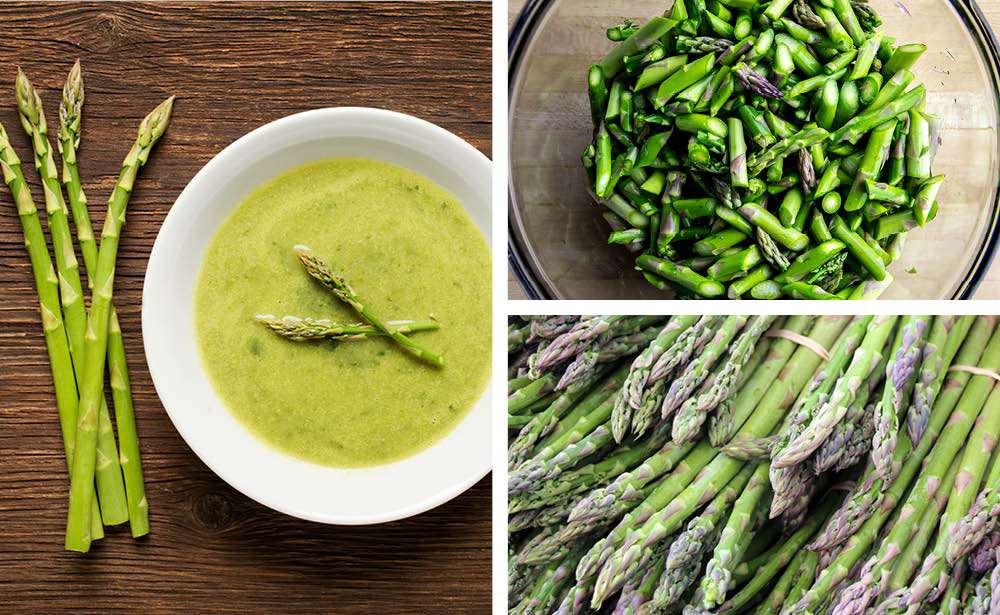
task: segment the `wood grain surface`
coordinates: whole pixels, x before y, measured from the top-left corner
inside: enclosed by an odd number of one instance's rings
[[[995,300],[1000,299],[1000,258],[992,266],[977,290],[974,299]],[[980,0],[979,5],[984,15],[995,33],[1000,33],[1000,3],[995,0]],[[508,269],[508,299],[527,299],[512,273]],[[525,4],[525,0],[510,0],[508,4],[508,27],[512,24],[518,13]]]
[[[490,156],[490,6],[488,2],[184,3],[4,3],[0,7],[0,118],[22,160],[37,202],[43,201],[27,141],[17,119],[12,93],[16,66],[20,65],[38,87],[54,133],[62,83],[75,58],[82,59],[87,95],[80,166],[95,225],[99,229],[106,202],[141,118],[168,94],[178,95],[170,128],[138,179],[120,249],[115,299],[126,338],[151,515],[152,535],[133,541],[126,527],[112,528],[87,557],[62,551],[68,482],[33,280],[8,190],[0,189],[0,613],[487,613],[490,605],[490,482],[488,478],[443,507],[408,520],[371,527],[333,527],[292,519],[259,505],[226,485],[195,457],[175,431],[158,400],[145,367],[139,315],[143,275],[153,240],[172,202],[197,170],[229,143],[257,126],[289,114],[319,107],[349,105],[383,107],[415,115],[448,128]]]

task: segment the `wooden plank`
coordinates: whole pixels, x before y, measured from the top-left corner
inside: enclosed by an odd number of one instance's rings
[[[37,201],[42,199],[28,144],[13,106],[12,85],[19,64],[38,87],[54,134],[62,82],[76,57],[82,60],[87,93],[80,166],[96,229],[139,120],[169,93],[179,96],[170,128],[137,181],[121,246],[115,298],[127,344],[151,513],[152,535],[136,542],[125,528],[113,528],[87,557],[62,551],[68,481],[31,272],[9,192],[0,192],[0,476],[0,612],[201,613],[487,613],[490,602],[490,480],[484,480],[451,503],[413,519],[371,527],[333,527],[292,519],[251,501],[218,479],[185,445],[162,410],[145,366],[139,316],[143,275],[153,240],[173,200],[197,171],[221,149],[250,130],[285,115],[318,107],[350,105],[382,107],[418,116],[448,128],[490,156],[491,120],[490,4],[484,2],[202,3],[4,3],[0,4],[0,84],[0,118],[22,160]]]

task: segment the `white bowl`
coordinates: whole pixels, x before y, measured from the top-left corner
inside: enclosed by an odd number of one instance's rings
[[[143,289],[142,324],[146,357],[156,390],[172,422],[192,450],[221,478],[246,495],[267,506],[295,517],[332,524],[370,524],[412,516],[439,505],[468,489],[490,470],[490,385],[464,420],[438,443],[411,457],[394,463],[367,468],[344,469],[321,466],[285,455],[257,440],[228,411],[205,375],[196,342],[194,322],[194,292],[202,259],[218,227],[252,190],[283,172],[315,160],[343,156],[362,156],[394,164],[418,173],[453,194],[490,242],[491,162],[478,151],[454,134],[420,119],[384,110],[348,107],[320,109],[286,117],[256,129],[227,147],[200,170],[178,197],[157,236],[148,265]]]

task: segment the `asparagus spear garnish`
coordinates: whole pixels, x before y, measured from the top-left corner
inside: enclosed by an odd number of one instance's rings
[[[361,339],[368,336],[383,336],[388,334],[373,325],[360,323],[350,324],[337,323],[327,319],[316,319],[287,316],[279,318],[269,315],[256,315],[256,320],[280,336],[296,341],[302,341],[322,339],[341,340]],[[435,319],[407,320],[387,321],[386,325],[392,330],[403,334],[421,331],[437,330],[441,326]]]
[[[42,182],[53,245],[70,351],[77,382],[81,392],[82,408],[83,385],[87,359],[85,355],[85,333],[87,326],[87,316],[77,260],[69,225],[67,209],[60,186],[52,149],[48,138],[46,121],[39,96],[25,74],[18,70],[15,86],[15,95],[22,126],[31,140],[35,156],[35,165]],[[96,476],[102,517],[105,524],[114,525],[128,521],[127,499],[107,404],[102,395],[99,401],[97,429],[98,447],[101,457]],[[89,502],[84,510],[89,511]]]
[[[145,164],[152,150],[167,128],[174,99],[170,97],[158,106],[141,122],[136,140],[124,161],[120,176],[110,198],[99,250],[91,307],[83,349],[85,359],[76,432],[76,448],[71,475],[70,499],[66,538],[66,549],[86,552],[90,548],[91,537],[88,528],[96,461],[98,410],[103,398],[103,379],[107,349],[115,266],[121,231],[124,225],[126,208],[140,167]]]
[[[348,304],[370,323],[405,348],[424,360],[441,367],[445,364],[444,357],[427,349],[411,340],[401,332],[391,329],[368,309],[345,279],[334,273],[326,263],[312,252],[307,246],[298,245],[293,249],[309,275],[316,279],[342,301]]]

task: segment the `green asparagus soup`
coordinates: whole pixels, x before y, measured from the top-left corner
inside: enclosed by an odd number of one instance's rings
[[[359,467],[390,462],[416,454],[447,434],[462,420],[485,390],[490,368],[490,254],[483,236],[454,197],[422,176],[392,165],[361,158],[338,158],[312,163],[286,173],[256,189],[224,222],[207,251],[195,292],[195,325],[200,352],[211,383],[232,414],[257,438],[283,452],[321,465]],[[305,273],[292,248],[299,243],[308,246],[349,282],[366,307],[383,320],[436,318],[439,330],[410,333],[409,338],[446,358],[444,368],[420,360],[383,336],[358,340],[297,342],[279,337],[254,320],[260,314],[330,319],[342,323],[361,323],[360,316]]]

